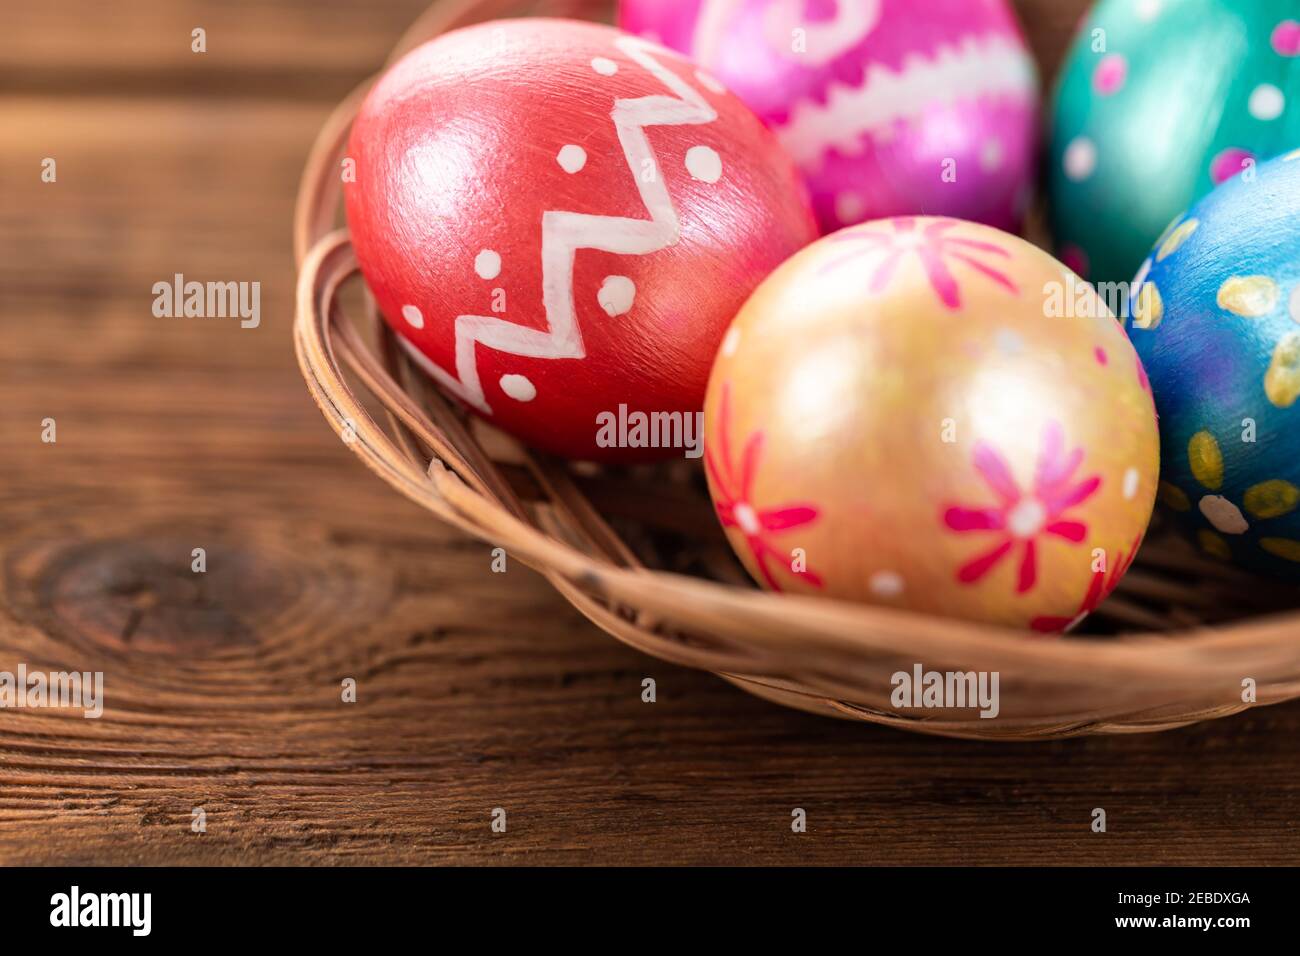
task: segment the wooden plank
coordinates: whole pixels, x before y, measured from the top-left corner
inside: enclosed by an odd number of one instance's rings
[[[331,59],[329,80],[346,89],[374,64],[419,3],[116,4],[70,1],[8,10],[1,73],[36,71],[0,101],[0,315],[0,668],[103,670],[107,705],[102,720],[58,710],[0,710],[0,855],[9,863],[1216,863],[1295,863],[1297,813],[1300,706],[1273,707],[1170,734],[1024,745],[951,742],[811,717],[759,702],[713,677],[661,664],[623,647],[587,623],[538,576],[512,562],[504,575],[491,572],[488,545],[447,530],[366,472],[325,427],[298,377],[288,340],[293,281],[288,225],[296,178],[312,134],[329,107],[312,64]],[[194,278],[263,282],[263,325],[247,331],[213,320],[155,319],[149,287],[178,270]],[[220,82],[189,90],[191,62],[173,46],[199,10],[210,25]],[[39,160],[58,157],[59,183],[39,183]],[[1091,811],[1106,808],[1111,832],[1091,833]],[[57,418],[59,442],[39,441],[44,416]],[[792,808],[808,810],[808,833],[790,832]],[[508,833],[490,831],[492,808],[507,809]],[[206,548],[207,572],[190,572],[192,548]],[[358,680],[358,702],[341,701],[342,678]],[[658,702],[641,702],[643,678],[657,680]],[[207,833],[191,832],[193,808],[206,810]]]
[[[283,357],[295,285],[290,233],[293,199],[304,153],[328,111],[327,104],[220,100],[126,99],[106,108],[104,100],[87,97],[6,97],[0,103],[9,133],[0,143],[4,203],[0,203],[0,306],[17,316],[27,316],[21,336],[3,337],[0,352],[28,371],[119,362],[159,363],[172,349],[174,358],[223,363]],[[194,280],[261,282],[263,324],[243,330],[236,319],[159,319],[152,316],[153,285],[178,273]],[[57,182],[43,182],[40,173],[46,156],[57,162]]]
[[[351,0],[180,0],[176,2],[103,3],[98,0],[60,0],[56,3],[8,3],[0,55],[0,90],[102,95],[252,95],[260,97],[336,97],[382,64],[396,38],[428,7],[424,0],[387,0],[383,3],[364,3]],[[206,53],[193,52],[192,30],[206,30]]]

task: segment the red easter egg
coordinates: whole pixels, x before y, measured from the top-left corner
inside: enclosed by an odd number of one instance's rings
[[[683,454],[682,449],[610,446],[598,423],[609,414],[693,414],[701,408],[712,359],[727,325],[753,288],[777,265],[816,236],[815,224],[794,166],[748,108],[674,52],[606,26],[566,20],[520,19],[477,25],[439,37],[410,53],[385,74],[366,98],[352,129],[349,157],[355,161],[355,181],[345,183],[346,212],[358,261],[379,306],[416,361],[449,395],[532,446],[571,458],[633,460]]]

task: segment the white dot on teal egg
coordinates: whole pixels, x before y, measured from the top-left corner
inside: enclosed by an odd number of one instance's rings
[[[1255,119],[1268,122],[1278,118],[1284,111],[1286,104],[1285,95],[1277,86],[1267,83],[1262,83],[1255,87],[1249,99],[1248,106],[1249,112]]]
[[[1095,143],[1086,136],[1079,136],[1072,140],[1066,148],[1063,158],[1063,166],[1066,176],[1073,181],[1079,182],[1087,179],[1094,173],[1097,163],[1097,148]]]

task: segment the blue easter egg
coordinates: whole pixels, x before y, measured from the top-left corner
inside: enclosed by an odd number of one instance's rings
[[[1204,552],[1253,570],[1300,580],[1300,149],[1231,178],[1170,224],[1133,280],[1127,329],[1150,379],[1160,421],[1162,453],[1161,500],[1185,519]]]

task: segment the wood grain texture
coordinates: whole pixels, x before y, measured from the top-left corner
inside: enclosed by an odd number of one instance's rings
[[[322,423],[295,370],[288,333],[294,281],[289,232],[294,187],[308,144],[334,96],[374,67],[420,3],[140,3],[116,20],[91,3],[24,4],[3,0],[3,75],[26,78],[0,87],[0,317],[0,668],[103,670],[107,705],[100,721],[59,710],[0,710],[0,858],[8,863],[1219,863],[1298,863],[1300,706],[1273,707],[1166,735],[986,746],[932,739],[810,717],[761,703],[710,676],[659,664],[610,641],[525,568],[492,573],[489,547],[438,526],[363,470]],[[155,319],[150,286],[178,272],[199,280],[262,281],[262,326],[242,331],[232,319]],[[187,88],[188,48],[189,24],[206,18],[222,32],[201,68],[213,74],[203,89]],[[42,157],[58,158],[58,183],[39,182]],[[1108,810],[1109,833],[1089,832],[1092,808]],[[193,547],[207,549],[207,574],[189,572]],[[41,419],[57,419],[58,443],[40,442]],[[808,833],[790,832],[792,808],[808,811]],[[342,678],[358,680],[358,702],[340,701]],[[492,808],[507,809],[507,833],[490,831]],[[643,678],[657,680],[658,703],[641,702]],[[190,832],[194,807],[207,811],[207,833]],[[1070,5],[1033,1],[1029,13]],[[1035,45],[1060,50],[1057,31]]]

